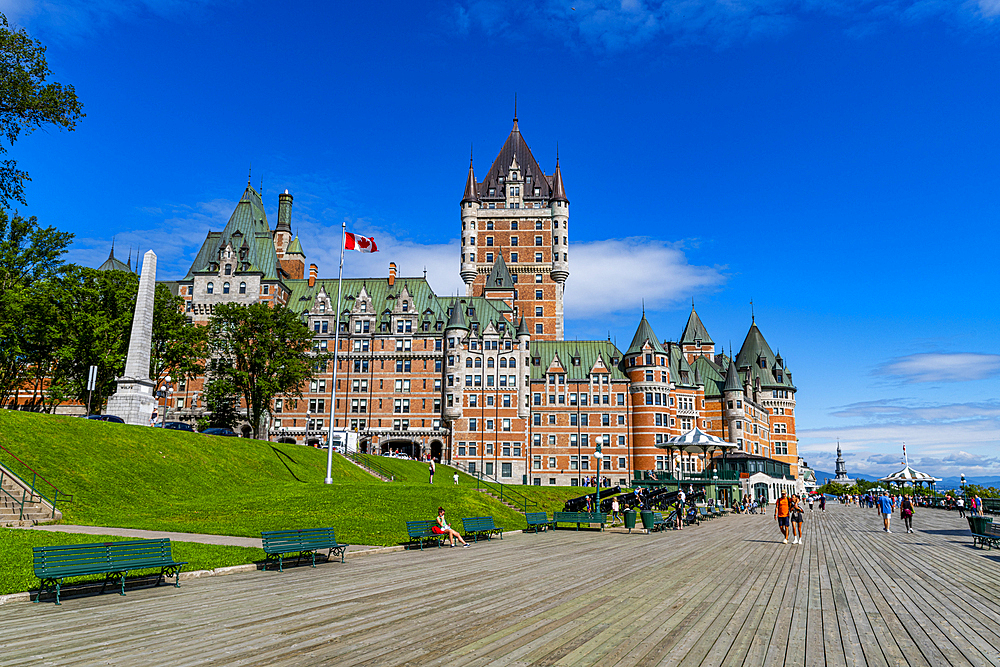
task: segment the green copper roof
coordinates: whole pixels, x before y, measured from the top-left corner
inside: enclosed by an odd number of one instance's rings
[[[692,303],[692,309],[688,320],[681,337],[680,343],[683,345],[687,344],[694,345],[697,339],[706,345],[714,345],[714,342],[709,335],[706,329],[695,310]]]
[[[753,385],[759,378],[761,389],[775,389],[779,388],[795,390],[790,374],[784,367],[777,364],[776,356],[772,351],[754,321],[749,330],[745,340],[736,358],[737,368],[741,370],[749,369],[749,379]],[[760,367],[762,358],[764,368]]]
[[[643,313],[640,323],[626,354],[630,355],[642,353],[644,344],[648,341],[651,346],[653,351],[665,354],[666,352],[658,340],[657,335],[653,331],[644,314]]]
[[[286,254],[296,254],[300,255],[304,258],[306,256],[303,250],[298,236],[296,235],[292,242],[291,242],[286,250]]]
[[[702,355],[694,359],[692,366],[698,374],[705,387],[705,394],[706,398],[712,397],[719,398],[722,394],[722,389],[725,379],[721,368],[716,364],[705,356]]]
[[[542,379],[557,354],[567,374],[567,382],[588,380],[590,372],[600,356],[612,380],[623,380],[627,379],[618,367],[622,354],[613,343],[606,341],[532,341],[530,350],[532,359],[530,365],[532,379]],[[574,357],[580,360],[578,366],[573,363]],[[539,360],[536,365],[535,358]]]
[[[456,298],[449,307],[452,311],[445,329],[459,329],[467,331],[470,330],[465,321],[464,313],[464,309]]]
[[[723,391],[742,391],[743,388],[741,380],[735,364],[731,359],[730,361],[726,376],[725,383],[723,387]]]
[[[220,232],[209,232],[184,280],[192,280],[195,273],[208,272],[214,273],[218,271],[220,249],[231,244],[236,255],[233,259],[234,275],[242,273],[261,273],[264,280],[278,280],[278,262],[273,240],[260,195],[248,184],[224,229]],[[240,251],[245,246],[246,253],[242,258]]]
[[[513,281],[508,269],[503,258],[502,253],[498,253],[493,266],[484,286],[485,289],[513,289]]]

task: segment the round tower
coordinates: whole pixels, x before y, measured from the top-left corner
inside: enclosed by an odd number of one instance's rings
[[[562,287],[569,275],[568,253],[569,249],[568,238],[568,232],[569,202],[565,192],[558,156],[553,179],[553,188],[549,204],[552,211],[552,220],[553,224],[552,235],[553,240],[552,249],[551,278]]]
[[[728,430],[728,439],[732,444],[742,440],[742,427],[745,410],[743,405],[744,391],[735,363],[730,359],[729,365],[723,390],[724,399],[726,408],[724,416]],[[740,450],[745,449],[741,443]]]
[[[462,340],[468,335],[469,329],[466,323],[463,311],[465,302],[457,298],[452,304],[452,311],[444,331],[445,347],[445,355],[455,355],[455,366],[447,368],[449,372],[458,373],[458,369],[463,368],[464,361]],[[445,399],[441,417],[448,421],[453,421],[462,417],[463,385],[458,375],[453,386],[445,387]]]
[[[472,160],[470,155],[470,165],[465,189],[461,204],[462,229],[461,242],[461,255],[460,276],[467,286],[467,293],[471,296],[472,284],[476,276],[476,248],[475,243],[478,213],[480,206],[477,183],[475,178]]]

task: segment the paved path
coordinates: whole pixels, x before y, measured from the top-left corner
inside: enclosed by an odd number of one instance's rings
[[[22,527],[25,530],[38,530],[52,532],[61,532],[96,535],[107,535],[148,539],[167,538],[173,541],[177,541],[229,546],[235,546],[261,548],[261,539],[235,536],[144,530],[139,529],[70,525],[43,525]],[[386,548],[364,545],[349,545],[347,553],[375,550],[382,550]]]
[[[564,531],[530,535],[516,534],[466,549],[427,549],[265,573],[257,572],[183,582],[181,587],[134,587],[125,598],[112,594],[65,597],[63,605],[27,604],[0,606],[0,664],[202,665],[646,665],[937,666],[1000,665],[1000,552],[974,549],[965,523],[953,513],[923,509],[915,518],[921,532],[884,534],[875,511],[831,505],[825,515],[807,513],[805,545],[781,545],[774,522],[765,516],[730,516],[680,531],[652,535]]]

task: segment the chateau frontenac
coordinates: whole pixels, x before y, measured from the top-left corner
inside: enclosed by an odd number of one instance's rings
[[[515,120],[511,132],[490,167],[478,175],[471,161],[460,201],[461,240],[458,267],[465,286],[465,296],[438,296],[425,277],[396,275],[395,263],[383,275],[344,279],[342,304],[337,308],[337,278],[322,277],[293,231],[293,194],[279,194],[277,224],[271,229],[260,194],[248,184],[224,230],[209,233],[185,277],[170,284],[193,322],[207,324],[218,302],[265,302],[298,312],[315,334],[314,350],[332,353],[339,327],[336,388],[332,361],[317,366],[315,377],[297,399],[277,398],[269,408],[267,431],[271,440],[312,445],[325,443],[332,409],[335,430],[349,432],[363,452],[401,451],[413,456],[429,456],[501,482],[574,486],[599,473],[613,484],[626,485],[642,477],[697,475],[713,462],[711,456],[668,446],[670,440],[696,429],[732,444],[725,457],[740,478],[795,481],[799,464],[795,432],[795,384],[782,356],[775,354],[753,321],[737,354],[729,357],[719,349],[693,306],[675,341],[660,338],[642,313],[628,348],[621,350],[608,340],[565,340],[563,294],[570,277],[570,204],[558,158],[550,174],[536,161]],[[204,412],[201,378],[181,384],[169,401],[171,419],[193,421]],[[121,269],[117,260],[104,264],[108,269]]]

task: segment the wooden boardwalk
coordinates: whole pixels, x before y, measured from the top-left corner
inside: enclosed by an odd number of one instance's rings
[[[829,504],[827,514],[807,513],[805,545],[782,545],[771,517],[731,516],[680,531],[653,535],[564,531],[512,536],[464,549],[426,549],[266,573],[259,572],[183,582],[181,588],[135,588],[125,598],[112,594],[70,597],[61,605],[24,603],[0,607],[0,664],[5,665],[470,665],[638,665],[951,666],[1000,664],[1000,551],[973,550],[966,523],[954,513],[924,509],[915,518],[920,532],[884,534],[875,511]]]

